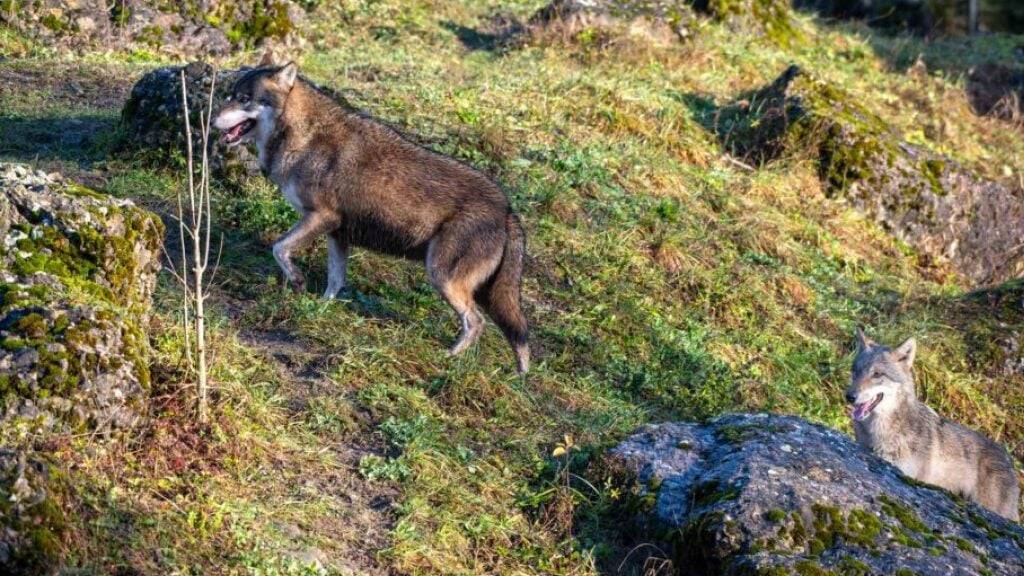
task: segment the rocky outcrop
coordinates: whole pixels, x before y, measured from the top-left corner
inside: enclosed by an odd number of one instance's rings
[[[895,236],[914,246],[926,261],[948,262],[975,284],[996,283],[1024,273],[1024,252],[1019,245],[1024,229],[1024,191],[984,179],[953,160],[908,143],[890,129],[883,120],[866,110],[841,90],[794,67],[785,71],[775,82],[719,112],[715,128],[722,141],[732,153],[754,163],[763,163],[794,152],[807,152],[817,159],[820,175],[828,195],[845,200]]]
[[[592,32],[625,33],[658,43],[664,43],[689,36],[698,15],[708,16],[717,20],[741,22],[780,43],[787,43],[797,35],[792,20],[788,2],[784,0],[554,0],[532,16],[524,29],[532,35],[546,37],[554,36],[566,39],[577,39]]]
[[[943,491],[909,480],[894,467],[858,447],[848,436],[795,417],[760,415],[726,415],[706,424],[671,423],[648,426],[612,450],[611,460],[621,477],[631,479],[640,511],[636,518],[642,541],[666,540],[676,574],[832,574],[945,576],[962,575],[1014,575],[1024,573],[1024,528]]]
[[[164,230],[158,218],[127,201],[110,198],[64,180],[59,176],[35,171],[19,165],[0,165],[0,430],[37,433],[51,430],[107,432],[136,424],[146,411],[146,395],[149,385],[149,342],[144,330],[148,317]]]
[[[0,4],[0,20],[45,43],[58,46],[111,45],[134,44],[177,54],[225,55],[236,46],[250,46],[265,39],[290,41],[298,25],[304,20],[304,12],[299,3],[288,0],[193,0],[185,2],[160,2],[152,0],[132,0],[112,2],[101,0],[38,0],[26,3],[15,0],[2,0]]]

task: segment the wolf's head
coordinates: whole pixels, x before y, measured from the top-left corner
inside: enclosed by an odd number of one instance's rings
[[[292,62],[280,66],[273,64],[273,57],[268,51],[257,67],[244,73],[235,83],[230,94],[221,108],[212,125],[222,132],[220,140],[230,146],[238,145],[258,127],[258,133],[269,134],[272,130],[274,124],[283,111],[286,100],[295,83],[297,75],[297,66]]]
[[[875,343],[858,328],[857,335],[857,352],[853,364],[851,382],[846,393],[846,401],[852,405],[852,418],[856,421],[863,421],[875,415],[887,413],[905,400],[915,398],[916,394],[912,376],[912,366],[916,351],[916,343],[913,337],[894,349]]]

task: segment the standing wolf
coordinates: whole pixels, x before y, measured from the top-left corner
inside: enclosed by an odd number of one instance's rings
[[[851,382],[845,397],[853,407],[852,415],[857,442],[893,464],[908,476],[963,495],[998,514],[1015,521],[1019,519],[1020,489],[1014,467],[1007,451],[980,433],[945,419],[917,399],[912,373],[912,366],[916,351],[916,342],[911,338],[895,349],[874,343],[859,329],[857,333],[858,349],[853,365]]]
[[[297,75],[296,64],[274,65],[268,53],[256,68],[241,75],[213,124],[230,147],[248,139],[255,143],[263,172],[277,185],[302,219],[273,245],[273,254],[294,289],[304,290],[304,278],[290,257],[322,234],[328,238],[328,279],[325,297],[333,297],[346,286],[347,257],[351,246],[365,247],[393,255],[424,261],[429,280],[461,318],[462,329],[449,354],[461,353],[478,339],[485,325],[478,304],[490,315],[513,347],[520,374],[528,371],[527,321],[521,309],[520,290],[525,241],[519,221],[502,190],[483,174],[457,161],[413,144],[388,127],[344,108]]]

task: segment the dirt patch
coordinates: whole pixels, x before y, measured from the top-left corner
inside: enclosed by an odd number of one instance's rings
[[[1012,122],[1019,128],[1024,127],[1024,69],[1011,67],[999,64],[985,64],[970,71],[967,78],[967,96],[973,110],[980,115],[992,116]]]
[[[353,431],[348,434],[320,433],[325,449],[332,454],[337,467],[305,473],[303,481],[309,488],[347,503],[349,508],[344,515],[322,518],[307,528],[311,532],[330,539],[337,548],[331,551],[316,550],[323,556],[323,564],[362,574],[391,574],[395,572],[378,560],[378,554],[389,545],[389,532],[395,523],[394,505],[398,496],[397,487],[385,482],[369,482],[359,474],[360,460],[369,455],[384,456],[386,448],[380,436],[361,432],[372,428],[372,421],[367,413],[357,409],[352,412],[337,415],[347,420]],[[278,330],[248,331],[240,335],[240,340],[274,365],[282,385],[279,392],[284,395],[293,418],[302,419],[314,417],[317,410],[325,407],[322,400],[344,398],[349,392],[327,376],[333,363],[330,354],[297,340],[289,332]]]
[[[0,68],[0,96],[21,96],[33,92],[42,93],[56,103],[102,109],[118,110],[130,92],[134,75],[125,69],[112,67],[84,67],[80,65],[72,66],[65,64],[30,64],[20,63]]]

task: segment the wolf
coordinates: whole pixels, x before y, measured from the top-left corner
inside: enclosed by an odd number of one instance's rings
[[[461,333],[449,352],[452,356],[463,352],[481,336],[485,323],[479,307],[497,324],[513,349],[519,374],[529,369],[528,324],[521,305],[521,281],[525,248],[523,229],[504,192],[490,179],[471,167],[416,144],[380,122],[346,108],[299,75],[296,63],[276,64],[268,52],[257,66],[240,74],[213,122],[226,146],[254,143],[263,173],[276,184],[301,219],[273,245],[273,255],[294,291],[305,290],[304,276],[292,261],[292,255],[321,236],[326,236],[328,278],[324,297],[332,298],[347,287],[347,259],[353,246],[424,262],[429,282],[456,312],[461,322]]]
[[[845,395],[850,406],[857,443],[893,464],[907,476],[961,494],[988,509],[1013,521],[1019,521],[1020,486],[1010,456],[1005,449],[980,433],[943,418],[917,398],[912,371],[917,342],[912,338],[894,349],[876,343],[858,329],[856,336],[857,350],[853,364],[851,382]]]

